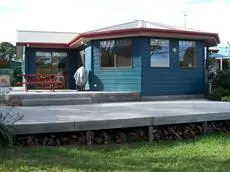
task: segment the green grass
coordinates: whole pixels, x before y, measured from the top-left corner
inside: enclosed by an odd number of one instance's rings
[[[7,172],[13,171],[20,172],[30,172],[34,171],[39,172],[45,171],[50,172],[65,172],[88,171],[155,171],[159,172],[166,171],[185,172],[190,171],[195,172],[202,171],[213,172],[211,171],[221,172],[221,171],[225,172],[230,171],[230,135],[219,134],[210,136],[203,137],[197,140],[189,141],[164,141],[149,143],[142,143],[122,145],[108,145],[85,147],[74,146],[54,147],[42,147],[18,148],[1,151],[0,156],[0,171]]]

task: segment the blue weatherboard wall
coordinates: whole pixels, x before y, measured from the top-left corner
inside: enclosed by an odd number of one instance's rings
[[[150,68],[149,43],[149,38],[142,38],[141,41],[142,71],[142,95],[145,96],[175,95],[196,94],[204,94],[204,44],[200,41],[196,41],[196,68],[180,68],[179,63],[179,58],[178,51],[174,53],[170,51],[170,67],[168,68]],[[178,40],[170,40],[170,50],[173,48],[177,48],[179,50]]]
[[[90,86],[91,90],[95,90],[114,91],[141,91],[141,61],[139,43],[140,43],[138,38],[133,38],[132,41],[132,54],[133,52],[132,60],[132,64],[133,64],[132,68],[108,69],[102,69],[100,66],[100,41],[93,41],[92,44],[92,60],[93,60],[91,64],[93,64],[92,68],[93,70],[91,77]]]
[[[86,47],[85,50],[85,67],[88,73],[88,81],[85,88],[87,90],[91,89],[90,83],[91,83],[93,73],[91,72],[93,72],[92,69],[93,65],[92,64],[92,50],[91,45],[90,45]]]
[[[204,46],[203,42],[199,41],[196,42],[196,68],[180,68],[178,51],[174,53],[170,51],[170,68],[150,68],[149,42],[149,38],[143,37],[139,38],[132,38],[132,68],[104,69],[100,67],[100,41],[94,41],[85,48],[85,66],[89,74],[89,81],[86,86],[86,90],[111,91],[139,91],[144,96],[176,95],[193,94],[204,94]],[[69,76],[69,86],[71,89],[75,89],[75,83],[73,77],[73,75],[77,68],[81,66],[79,50],[75,49],[67,50],[69,58],[68,68]],[[30,74],[35,73],[34,69],[35,63],[35,51],[63,51],[63,49],[38,49],[27,47],[26,52],[25,64],[26,68],[25,70],[26,74]],[[170,50],[173,48],[179,49],[178,40],[174,39],[170,39]]]

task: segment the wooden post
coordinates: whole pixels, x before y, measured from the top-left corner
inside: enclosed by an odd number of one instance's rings
[[[203,122],[202,121],[203,134],[207,135],[205,134],[207,134],[207,127],[208,129],[207,121]]]
[[[87,145],[91,145],[92,144],[93,132],[91,131],[87,131],[86,134],[86,143]]]
[[[153,126],[151,125],[152,126],[148,126],[148,138],[149,142],[152,142],[153,140]]]

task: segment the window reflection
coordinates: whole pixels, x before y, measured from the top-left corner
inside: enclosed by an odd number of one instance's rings
[[[47,52],[36,52],[36,67],[50,67],[52,64],[52,58],[51,53]]]
[[[122,39],[120,40],[113,40],[101,41],[100,44],[101,62],[101,67],[131,67],[132,65],[132,49],[131,40],[129,39]]]
[[[151,39],[150,42],[150,66],[153,67],[168,67],[170,66],[169,61],[169,40],[161,39]]]
[[[195,42],[193,41],[179,41],[179,57],[180,67],[187,68],[194,68],[195,66]]]

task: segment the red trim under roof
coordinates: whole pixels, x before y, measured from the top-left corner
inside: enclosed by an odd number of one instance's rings
[[[80,34],[68,43],[68,47],[70,47],[81,39],[90,39],[102,37],[120,36],[129,35],[147,35],[152,33],[156,33],[163,34],[161,33],[169,34],[173,34],[175,37],[176,39],[176,35],[187,35],[201,37],[210,37],[212,40],[214,37],[217,44],[220,43],[219,37],[217,33],[213,33],[201,32],[193,31],[175,30],[158,29],[150,28],[134,28],[132,29],[128,29],[116,30],[108,31],[88,32]]]
[[[191,37],[196,37],[196,39],[206,40],[207,42],[211,40],[213,41],[212,44],[217,44],[221,42],[217,33],[199,32],[195,31],[175,30],[160,29],[148,28],[133,28],[131,29],[114,30],[108,31],[87,32],[77,35],[74,39],[67,43],[52,43],[32,42],[17,42],[16,45],[20,46],[25,46],[43,48],[69,48],[73,46],[76,43],[85,39],[89,40],[99,38],[97,39],[104,38],[116,37],[133,36],[149,36],[154,34],[155,35],[159,35],[159,37],[163,36],[166,37],[170,35],[170,37],[175,38],[181,36],[187,35]]]
[[[35,47],[38,48],[67,48],[67,44],[63,43],[50,43],[34,42],[17,42],[16,45],[19,46]]]

